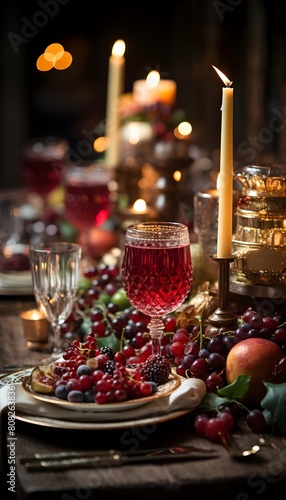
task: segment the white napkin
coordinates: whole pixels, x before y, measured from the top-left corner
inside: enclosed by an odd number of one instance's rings
[[[160,397],[150,402],[138,407],[115,412],[109,411],[105,412],[81,411],[66,409],[51,403],[42,402],[32,397],[22,388],[22,384],[17,383],[4,386],[0,390],[0,412],[7,406],[12,391],[12,399],[15,392],[16,410],[20,411],[29,415],[45,417],[54,419],[78,422],[111,422],[128,421],[140,418],[153,417],[181,410],[189,409],[190,411],[198,406],[206,393],[206,388],[205,384],[201,379],[191,378],[183,381],[180,386],[169,395],[164,397]]]

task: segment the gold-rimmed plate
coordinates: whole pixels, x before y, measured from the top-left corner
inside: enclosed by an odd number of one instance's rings
[[[168,396],[181,385],[181,379],[177,374],[173,373],[169,377],[169,379],[166,383],[159,386],[156,393],[150,396],[120,402],[103,404],[91,403],[87,402],[79,403],[70,402],[56,397],[56,396],[44,394],[36,393],[31,386],[31,377],[25,377],[22,383],[23,390],[34,398],[45,403],[49,403],[65,409],[84,412],[117,412],[129,410],[152,402],[160,398]]]
[[[171,412],[166,412],[159,415],[154,415],[133,419],[126,417],[126,420],[116,420],[116,412],[114,415],[114,421],[107,421],[109,422],[99,421],[94,422],[90,421],[82,422],[79,417],[78,421],[71,420],[71,421],[59,419],[55,417],[47,417],[27,414],[19,411],[16,412],[16,419],[26,423],[50,428],[86,431],[95,430],[105,430],[109,431],[126,429],[130,429],[136,427],[141,427],[153,425],[166,422],[181,417],[190,413],[193,409],[185,409]]]

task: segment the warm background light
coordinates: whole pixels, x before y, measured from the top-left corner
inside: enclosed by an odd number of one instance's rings
[[[192,132],[192,126],[189,122],[183,121],[185,122],[181,122],[174,130],[174,135],[176,138],[177,139],[185,140],[189,138],[189,137]]]
[[[72,56],[69,52],[65,51],[62,45],[58,43],[53,43],[46,48],[44,53],[39,56],[36,63],[37,69],[40,71],[48,71],[54,68],[58,70],[63,70],[68,68],[72,63]]]
[[[117,40],[114,44],[112,50],[112,55],[117,57],[121,57],[124,55],[126,46],[125,42],[122,40]]]
[[[181,179],[182,175],[181,171],[177,170],[173,173],[173,177],[176,182],[179,182]]]
[[[134,212],[141,213],[143,213],[146,209],[146,204],[145,200],[141,199],[137,199],[134,203],[133,206]]]
[[[56,59],[54,63],[54,68],[58,70],[64,70],[68,68],[71,65],[72,61],[72,57],[70,53],[65,51],[64,53],[59,60]]]
[[[93,147],[94,151],[98,153],[102,153],[107,149],[108,143],[109,142],[107,138],[105,136],[97,138],[95,141],[94,140]]]
[[[147,75],[146,82],[146,86],[150,88],[155,87],[157,86],[160,80],[160,73],[154,70]]]
[[[45,50],[44,54],[46,59],[54,63],[54,61],[60,58],[61,58],[64,53],[64,48],[61,44],[57,43],[52,43],[54,44],[50,44]]]
[[[178,126],[178,130],[181,135],[185,135],[186,136],[191,134],[192,130],[192,126],[189,122],[183,121],[185,122],[181,122]]]

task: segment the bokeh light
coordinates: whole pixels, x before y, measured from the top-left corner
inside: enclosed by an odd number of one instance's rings
[[[44,53],[40,55],[36,62],[36,66],[39,71],[48,71],[54,68],[58,70],[63,70],[68,68],[72,63],[72,56],[69,52],[65,51],[63,46],[58,43],[52,43],[46,48]]]

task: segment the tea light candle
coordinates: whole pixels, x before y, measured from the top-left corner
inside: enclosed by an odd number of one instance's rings
[[[157,102],[172,106],[175,104],[177,87],[176,82],[172,80],[160,79],[160,74],[156,71],[151,71],[147,76],[146,80],[138,80],[134,82],[133,87],[133,97],[135,101],[142,105],[150,105]]]
[[[213,67],[222,80],[226,87],[222,89],[222,103],[221,134],[220,161],[220,176],[219,197],[218,220],[217,249],[217,258],[231,258],[232,254],[232,235],[233,201],[233,89],[231,88],[232,82],[219,70],[213,66]]]
[[[46,348],[49,339],[50,331],[50,324],[39,310],[35,309],[23,311],[20,315],[27,347],[30,349],[42,349]]]
[[[113,44],[112,53],[109,59],[109,65],[108,82],[107,95],[106,118],[106,134],[108,141],[108,145],[106,153],[106,159],[107,167],[114,168],[118,166],[119,160],[119,144],[120,140],[119,136],[120,124],[120,120],[118,106],[118,100],[123,91],[124,83],[124,78],[125,60],[124,56],[125,48],[125,44],[123,40],[118,40]]]
[[[126,208],[121,210],[121,214],[131,220],[130,224],[134,222],[135,219],[137,223],[145,221],[149,218],[153,216],[154,216],[154,212],[148,207],[144,199],[137,199],[133,205],[131,206],[133,207]],[[133,218],[133,222],[132,221]]]

